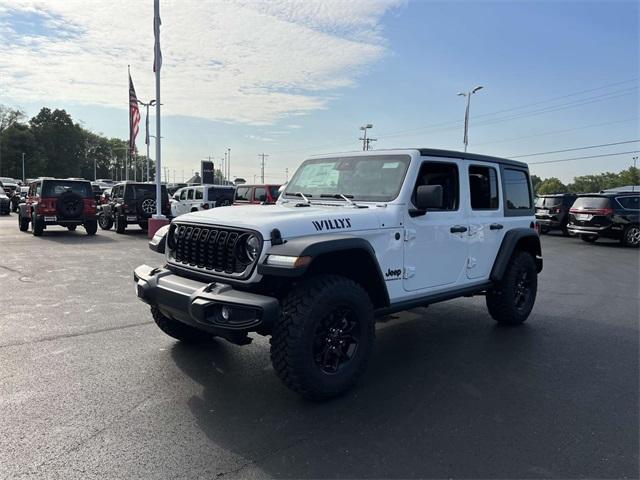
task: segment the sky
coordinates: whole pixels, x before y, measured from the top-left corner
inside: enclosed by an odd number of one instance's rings
[[[265,182],[283,182],[308,155],[361,149],[359,126],[372,123],[373,149],[423,147],[462,150],[465,98],[456,94],[483,86],[471,99],[468,151],[528,161],[533,174],[570,181],[574,176],[620,170],[632,165],[633,151],[639,150],[639,1],[542,1],[264,0],[161,0],[161,38],[162,164],[170,170],[170,180],[188,177],[209,155],[219,164],[227,148],[231,149],[231,176],[260,181],[260,153],[266,153]],[[31,117],[43,107],[63,108],[88,129],[112,137],[128,138],[128,64],[139,98],[145,102],[154,97],[152,0],[0,0],[0,104],[21,108]],[[144,152],[144,113],[137,145]],[[556,162],[573,157],[598,157]]]

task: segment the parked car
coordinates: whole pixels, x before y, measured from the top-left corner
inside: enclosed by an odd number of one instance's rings
[[[314,157],[303,162],[276,203],[259,208],[247,205],[184,214],[157,231],[149,246],[164,255],[159,267],[143,265],[134,270],[138,298],[150,305],[153,318],[163,332],[186,343],[216,335],[241,346],[251,342],[248,332],[271,336],[271,359],[274,370],[286,386],[306,397],[320,399],[338,395],[351,388],[363,373],[373,352],[376,317],[463,296],[484,295],[489,315],[502,325],[519,325],[528,318],[536,298],[538,274],[542,268],[540,239],[534,227],[534,205],[527,163],[475,154],[429,149],[380,150]]]
[[[148,226],[148,221],[151,216],[156,213],[156,185],[151,183],[133,182],[128,181],[113,185],[108,203],[102,205],[98,218],[101,229],[108,230],[115,225],[116,233],[123,234],[129,224],[137,224],[145,231]],[[161,185],[162,201],[161,209],[164,215],[170,216],[170,210],[169,199],[165,185]]]
[[[101,184],[97,182],[91,182],[92,190],[97,203],[99,203],[101,198],[102,193],[106,187]]]
[[[88,235],[94,235],[97,229],[96,212],[96,204],[89,181],[83,180],[55,179],[43,179],[32,182],[29,187],[26,202],[19,205],[18,222],[20,231],[27,231],[31,223],[33,236],[40,236],[48,226],[57,225],[65,226],[72,232],[80,225],[84,227]]]
[[[580,195],[576,200],[570,210],[568,229],[570,233],[577,235],[586,242],[593,243],[599,238],[607,238],[616,239],[626,246],[635,247],[640,247],[640,192],[614,192],[610,193]]]
[[[562,193],[564,194],[556,194],[542,195],[538,196],[535,203],[536,209],[535,217],[537,222],[540,226],[541,233],[546,233],[552,229],[560,229],[564,235],[568,235],[567,226],[569,218],[569,210],[577,198],[577,194]]]
[[[278,198],[278,191],[281,185],[277,184],[251,185],[242,184],[236,187],[236,191],[234,203],[239,204],[274,204]]]
[[[101,205],[108,203],[109,200],[111,195],[112,187],[106,187],[102,192],[98,203]]]
[[[0,215],[9,215],[10,213],[10,200],[2,188],[2,184],[0,182]]]
[[[173,195],[180,189],[188,186],[188,184],[186,183],[168,183],[166,186],[167,191],[169,195]]]
[[[235,187],[230,186],[208,185],[203,185],[199,186],[187,187],[182,188],[175,193],[171,200],[171,212],[174,217],[185,213],[217,207],[230,205],[234,202]]]

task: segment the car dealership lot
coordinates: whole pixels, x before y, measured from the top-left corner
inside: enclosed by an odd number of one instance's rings
[[[269,365],[268,340],[256,336],[252,346],[238,347],[219,339],[197,347],[184,347],[162,333],[153,323],[147,307],[135,298],[131,270],[140,263],[159,264],[162,258],[148,250],[145,235],[135,227],[122,236],[100,230],[95,237],[54,227],[39,238],[18,231],[16,215],[0,219],[0,476],[79,478],[262,477],[528,477],[638,477],[638,376],[639,252],[606,240],[593,245],[557,235],[543,236],[544,269],[539,279],[538,299],[530,320],[520,328],[497,328],[487,313],[482,297],[456,300],[409,312],[378,326],[375,354],[361,385],[343,397],[323,404],[304,401],[281,385]]]

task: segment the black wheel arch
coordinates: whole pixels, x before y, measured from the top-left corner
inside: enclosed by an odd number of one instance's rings
[[[373,248],[366,239],[345,235],[315,235],[296,238],[277,245],[272,245],[266,254],[305,257],[311,257],[311,262],[306,266],[295,268],[276,267],[262,263],[258,265],[258,272],[263,275],[274,277],[285,277],[292,281],[301,280],[315,274],[332,274],[344,276],[360,284],[368,293],[375,308],[381,308],[388,307],[390,303],[385,281]]]
[[[543,265],[540,239],[538,234],[533,228],[515,228],[507,232],[503,239],[497,255],[490,275],[490,279],[495,282],[500,281],[503,276],[511,258],[514,252],[518,250],[530,252],[536,262],[537,273],[541,272]]]

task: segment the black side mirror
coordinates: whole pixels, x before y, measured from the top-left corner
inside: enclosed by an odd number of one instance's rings
[[[410,215],[414,217],[417,216],[424,215],[428,209],[442,209],[443,205],[443,189],[441,185],[423,185],[417,187],[415,202],[417,208],[409,210]]]

